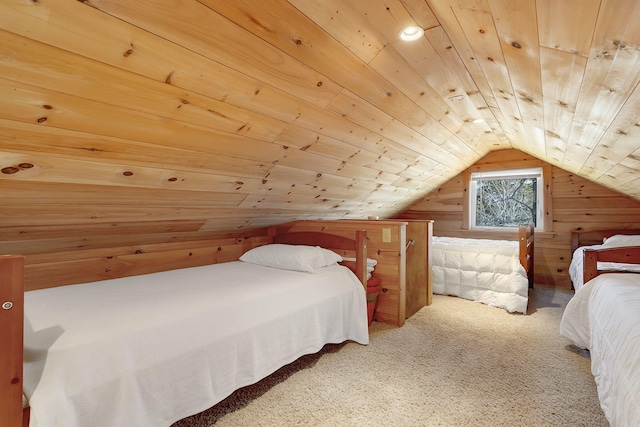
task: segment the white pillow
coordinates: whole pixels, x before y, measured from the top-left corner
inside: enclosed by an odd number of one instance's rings
[[[367,272],[371,274],[374,270],[374,269],[377,264],[377,260],[375,259],[368,258],[366,259],[367,267]],[[347,261],[354,262],[356,261],[356,258],[343,257],[343,261]]]
[[[621,247],[636,246],[640,246],[640,235],[613,235],[605,240],[603,243],[603,246],[608,247]]]
[[[271,244],[257,247],[248,251],[241,256],[240,260],[246,262],[271,267],[289,270],[308,272],[314,272],[315,269],[327,266],[342,261],[342,257],[333,251],[316,246],[275,244]]]
[[[366,265],[367,275],[366,279],[369,280],[371,277],[375,267],[377,264],[377,260],[375,259],[367,258],[366,261]],[[343,256],[343,261],[354,263],[352,268],[352,270],[355,274],[355,266],[356,258],[344,257]]]

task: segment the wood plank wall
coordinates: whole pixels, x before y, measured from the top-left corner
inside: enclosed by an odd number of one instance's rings
[[[144,244],[103,248],[82,249],[58,252],[31,253],[25,256],[25,291],[130,276],[232,261],[236,261],[242,253],[256,246],[266,243],[266,229],[262,229],[263,233],[249,236],[179,242]]]
[[[571,232],[576,229],[591,230],[611,228],[640,228],[640,202],[625,196],[552,165],[552,227],[545,232],[536,234],[535,259],[535,283],[570,288],[571,282],[568,273],[571,256]],[[472,233],[468,230],[463,230],[463,199],[467,194],[467,184],[463,179],[464,171],[419,200],[397,217],[401,219],[434,219],[434,235],[441,235],[467,237],[478,237],[478,232]],[[491,153],[478,161],[472,168],[479,165],[495,165],[496,169],[539,166],[546,163],[517,150],[499,150]],[[482,237],[491,238],[501,238],[505,236],[488,232]]]

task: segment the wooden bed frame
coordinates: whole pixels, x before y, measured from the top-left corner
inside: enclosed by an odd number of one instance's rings
[[[343,255],[348,255],[348,250],[354,253],[356,260],[354,264],[343,262],[343,264],[351,269],[355,274],[363,285],[366,292],[367,284],[366,256],[367,250],[367,234],[365,230],[356,230],[356,240],[333,234],[313,232],[295,232],[276,234],[277,230],[274,226],[268,229],[268,239],[269,243],[273,243],[299,245],[307,245],[311,244],[325,248],[329,248]]]
[[[534,251],[535,247],[534,236],[534,231],[535,227],[533,223],[529,223],[528,225],[518,227],[519,253],[519,257],[520,263],[526,271],[529,283],[529,288],[533,288],[534,280]]]
[[[577,248],[582,246],[599,245],[603,244],[603,239],[616,235],[640,235],[640,229],[606,229],[602,230],[592,230],[588,231],[578,230],[573,231],[571,235],[571,250],[573,254]]]
[[[0,346],[1,350],[0,355],[0,427],[29,427],[29,407],[23,409],[23,370],[24,298],[24,257],[20,255],[0,255]],[[275,229],[270,228],[268,236],[271,243],[301,244],[325,247],[356,258],[355,266],[350,266],[366,290],[366,231],[357,229],[355,239],[324,233],[311,232],[275,234]]]
[[[1,380],[0,387],[0,426],[5,427],[28,426],[28,408],[23,417],[22,398],[23,359],[24,299],[24,257],[19,255],[5,255],[0,257],[0,327],[0,376]]]
[[[622,262],[618,260],[630,256],[634,256],[634,251],[628,251],[628,247],[614,252],[614,248],[610,248],[605,251],[604,249],[598,250],[588,249],[584,251],[583,276],[583,283],[585,283],[602,272],[597,270],[597,261],[610,262]],[[581,230],[576,230],[571,233],[571,251],[572,255],[579,247],[585,246],[602,245],[605,238],[617,235],[640,235],[640,229],[605,229],[601,230],[591,230],[587,231]],[[610,260],[611,257],[623,257],[615,260]],[[608,259],[599,259],[603,257]],[[630,252],[627,256],[626,252]]]
[[[606,273],[611,274],[619,272],[606,270],[598,270],[597,265],[598,262],[610,262],[630,264],[640,264],[640,246],[634,247],[607,248],[603,249],[584,249],[584,274],[583,278],[585,283],[597,276]]]

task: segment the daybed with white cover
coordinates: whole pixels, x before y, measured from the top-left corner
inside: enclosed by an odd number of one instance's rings
[[[303,355],[319,351],[326,344],[351,340],[363,344],[369,343],[365,289],[366,233],[358,231],[358,242],[336,236],[329,239],[336,249],[350,249],[349,255],[356,254],[359,278],[348,268],[337,264],[340,255],[319,247],[282,244],[265,245],[244,254],[239,261],[39,290],[24,292],[24,355],[15,343],[22,336],[0,337],[14,340],[10,363],[1,363],[2,383],[0,398],[12,399],[3,403],[13,414],[9,425],[20,425],[22,388],[30,406],[30,426],[168,426],[178,420],[211,407],[237,389],[256,382]],[[2,330],[18,330],[16,313],[22,310],[19,291],[3,292],[3,300],[8,297],[4,312],[11,313],[14,323],[2,316]],[[14,257],[0,257],[10,271],[0,276],[2,289],[20,281]],[[328,240],[308,233],[303,240],[312,246]],[[24,382],[15,363],[24,359]]]
[[[518,241],[445,237],[433,237],[432,248],[432,269],[433,293],[456,296],[480,302],[512,312],[526,313],[528,301],[528,290],[533,282],[533,274],[534,226],[519,227]]]
[[[640,264],[640,247],[623,247],[621,248],[588,249],[584,250],[584,284],[569,302],[563,314],[560,327],[560,334],[569,339],[577,346],[589,349],[591,360],[591,370],[594,376],[601,406],[606,417],[613,427],[640,426],[640,341],[640,273],[602,271],[597,268],[605,263],[609,269],[614,264]]]

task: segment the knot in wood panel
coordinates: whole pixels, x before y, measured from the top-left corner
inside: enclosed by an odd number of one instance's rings
[[[2,168],[1,172],[4,174],[13,174],[18,172],[21,170],[18,168],[13,166],[9,166],[9,167]]]
[[[30,163],[22,162],[24,163],[21,163],[16,166],[9,166],[1,169],[0,171],[4,174],[14,174],[20,171],[25,169],[29,169],[34,167],[34,165]]]

